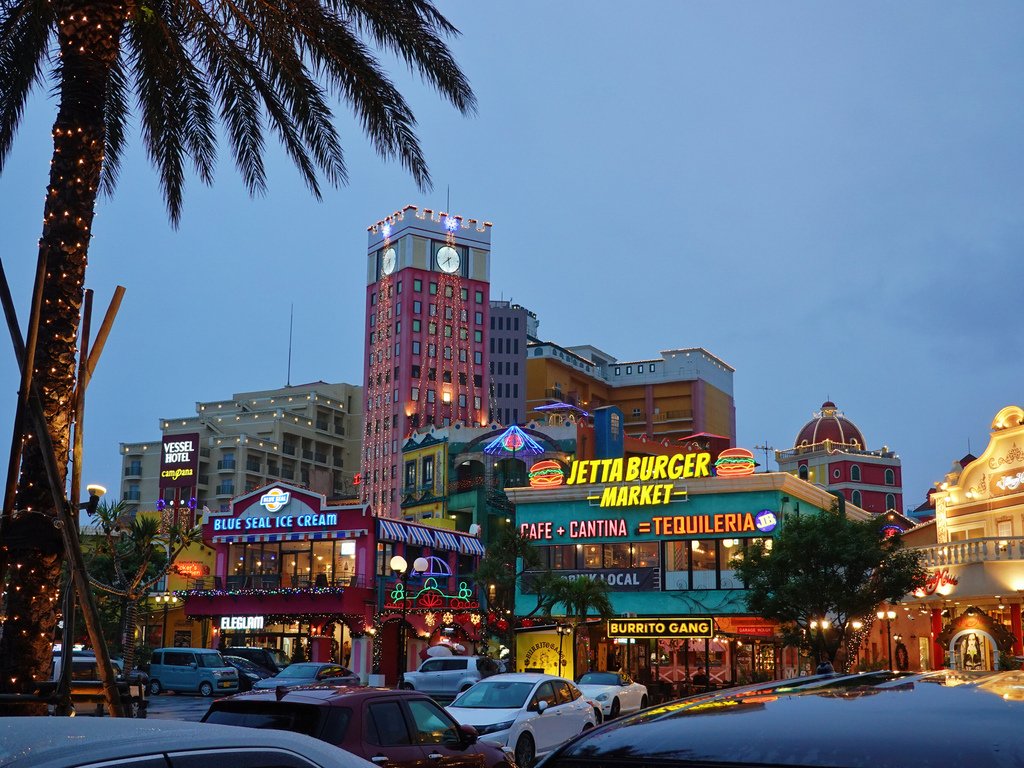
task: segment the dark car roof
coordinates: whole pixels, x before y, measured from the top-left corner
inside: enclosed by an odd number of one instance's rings
[[[282,700],[295,703],[303,703],[324,706],[349,706],[368,698],[374,698],[384,695],[392,695],[427,698],[426,694],[414,691],[350,686],[316,685],[303,685],[286,688],[274,689],[255,690],[231,696],[216,701],[211,705],[215,708],[222,703],[254,701],[269,701]]]
[[[22,717],[18,718],[0,718],[0,767],[62,768],[104,761],[115,761],[135,756],[217,749],[254,749],[279,748],[304,756],[322,765],[356,768],[370,764],[344,751],[312,738],[283,731],[265,731],[228,726],[172,721],[111,718]]]
[[[1024,672],[986,674],[943,671],[916,675],[839,676],[788,681],[684,699],[611,722],[572,741],[544,762],[544,766],[586,766],[593,768],[649,763],[668,765],[740,765],[865,767],[1012,766],[1024,766]]]

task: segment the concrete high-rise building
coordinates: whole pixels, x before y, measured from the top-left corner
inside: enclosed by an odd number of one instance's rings
[[[539,406],[562,402],[589,410],[606,405],[616,405],[623,411],[624,431],[627,435],[672,440],[695,433],[709,433],[735,440],[735,409],[733,397],[733,367],[701,347],[662,351],[661,356],[636,360],[620,360],[591,345],[564,347],[549,341],[531,340],[527,355],[527,408],[530,419],[540,414],[534,410]]]
[[[860,429],[839,410],[835,403],[827,400],[799,432],[792,448],[774,452],[780,471],[789,473],[843,495],[845,499],[869,512],[878,514],[893,511],[903,514],[903,502],[900,457],[887,446],[873,450],[867,450],[865,439]]]
[[[446,426],[459,422],[473,427],[489,421],[487,333],[489,326],[490,223],[409,205],[368,228],[364,388],[365,392],[365,423],[362,461],[363,497],[376,514],[398,517],[402,443],[413,429],[431,424]]]
[[[276,481],[298,483],[330,498],[356,495],[362,420],[362,388],[353,384],[316,382],[277,389],[233,394],[229,399],[196,403],[196,415],[159,420],[162,437],[156,441],[120,443],[122,461],[121,496],[132,513],[178,507],[184,515],[207,506],[212,510],[227,511],[231,498]]]
[[[508,301],[491,301],[488,349],[490,357],[489,369],[491,389],[491,420],[507,426],[526,422],[526,364],[528,339],[536,334],[538,323],[536,315],[528,309]]]

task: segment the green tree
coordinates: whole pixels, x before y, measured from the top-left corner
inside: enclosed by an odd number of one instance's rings
[[[541,588],[540,606],[543,613],[554,614],[556,607],[561,606],[565,616],[573,624],[572,644],[575,649],[578,627],[594,614],[605,620],[614,616],[614,610],[609,597],[609,587],[605,581],[583,576],[572,578],[564,576],[556,576],[547,580]]]
[[[150,516],[128,517],[126,504],[122,501],[114,504],[100,504],[95,516],[103,536],[94,551],[94,559],[87,564],[91,584],[104,593],[117,599],[123,607],[123,615],[120,623],[120,642],[125,675],[134,669],[136,645],[136,632],[140,605],[144,603],[153,587],[171,571],[177,559],[188,546],[201,540],[201,526],[186,528],[176,525],[165,525],[157,518]]]
[[[212,183],[219,133],[225,135],[234,160],[251,194],[267,188],[263,157],[267,127],[278,137],[313,194],[319,198],[321,177],[333,186],[346,182],[344,154],[331,112],[333,99],[350,105],[379,154],[402,163],[422,189],[430,186],[429,172],[415,133],[414,113],[378,60],[373,48],[396,56],[464,114],[475,110],[475,98],[445,41],[459,32],[428,0],[241,0],[229,3],[206,0],[8,0],[0,5],[0,173],[10,150],[31,90],[49,82],[58,95],[49,183],[46,192],[39,258],[46,263],[38,347],[33,367],[63,483],[68,457],[75,384],[76,343],[97,194],[114,190],[135,102],[143,141],[158,174],[172,223],[179,222],[188,163],[202,182]],[[7,603],[0,641],[0,693],[17,692],[47,675],[58,604],[46,591],[59,581],[64,554],[39,447],[28,429],[15,506],[23,512],[7,526]],[[39,712],[39,706],[17,706],[12,711]]]
[[[540,554],[531,539],[523,535],[513,526],[505,526],[498,532],[493,541],[489,543],[473,577],[479,591],[488,596],[486,607],[509,622],[508,629],[502,631],[495,627],[489,628],[507,648],[514,647],[511,641],[513,636],[512,621],[515,612],[515,597],[517,585],[522,589],[525,583],[524,576],[528,571],[533,573],[525,579],[533,579],[540,566]]]
[[[844,644],[852,621],[869,617],[881,602],[899,600],[923,580],[925,573],[917,554],[904,548],[898,536],[882,538],[877,520],[856,521],[848,519],[835,506],[817,515],[786,515],[778,537],[751,543],[745,556],[731,561],[738,575],[747,585],[747,605],[751,612],[783,623],[794,637],[801,637],[820,659],[826,657],[839,667],[846,660],[837,658]]]

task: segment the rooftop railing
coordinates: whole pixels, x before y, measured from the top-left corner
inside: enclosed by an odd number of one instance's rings
[[[1000,561],[1024,560],[1024,537],[986,537],[950,542],[920,547],[910,547],[908,550],[921,553],[923,566],[929,568],[954,565]]]

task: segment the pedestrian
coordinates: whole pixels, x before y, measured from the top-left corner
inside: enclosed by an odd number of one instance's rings
[[[815,673],[820,675],[825,674],[833,674],[835,671],[833,666],[829,660],[822,660],[818,665]]]

